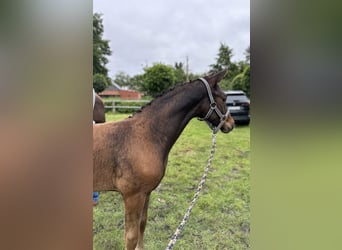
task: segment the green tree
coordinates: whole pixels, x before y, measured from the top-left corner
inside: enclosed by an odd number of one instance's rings
[[[159,63],[157,63],[150,67],[145,68],[144,70],[145,72],[143,76],[144,77],[144,81],[142,86],[142,90],[146,92],[147,92],[148,95],[154,96],[159,93],[169,88],[175,84],[175,80],[176,80],[173,68],[170,66]]]
[[[210,72],[216,72],[224,70],[222,69],[230,68],[232,64],[232,63],[231,59],[233,55],[233,50],[223,43],[220,43],[219,51],[216,58],[216,63],[210,65]]]
[[[246,63],[250,64],[250,46],[248,46],[247,49],[246,48],[244,55],[245,53],[245,56],[246,60],[245,58]]]
[[[114,82],[123,87],[125,86],[132,90],[142,91],[143,78],[143,75],[139,75],[139,74],[132,77],[124,72],[120,71],[122,72],[119,72],[115,75]]]
[[[184,70],[184,66],[182,62],[177,63],[177,61],[174,66],[175,82],[177,83],[181,83],[186,81],[186,74]]]
[[[216,58],[216,63],[210,65],[210,73],[212,73],[220,71],[224,69],[228,69],[227,75],[225,77],[220,83],[221,88],[226,90],[231,89],[232,89],[232,79],[242,71],[239,69],[239,65],[233,62],[232,59],[233,54],[233,50],[223,43],[220,43],[219,51]]]
[[[96,93],[102,92],[110,83],[106,77],[102,74],[97,73],[99,74],[93,74],[93,87]]]
[[[245,51],[245,60],[237,63],[239,73],[235,75],[231,81],[230,87],[234,90],[242,90],[248,95],[246,96],[250,96],[250,46],[248,46],[248,47]]]
[[[250,45],[245,51],[245,61],[236,62],[232,62],[233,50],[223,43],[221,43],[220,46],[219,51],[217,55],[215,64],[210,65],[211,69],[210,72],[215,72],[225,69],[223,68],[228,68],[227,76],[220,82],[221,89],[228,90],[232,89],[237,90],[241,90],[245,91],[248,96],[250,91]]]
[[[139,91],[144,91],[143,85],[144,79],[144,75],[142,74],[137,74],[139,75],[134,75],[136,76],[131,77],[130,82],[131,89]]]
[[[206,74],[191,73],[190,71],[189,76],[189,80],[192,81],[190,80],[195,80],[203,76],[204,75]]]
[[[130,89],[140,91],[142,90],[142,84],[144,80],[144,79],[143,75],[139,75],[131,76],[122,71],[120,72],[119,72],[115,75],[114,82],[118,84],[123,87],[127,87]]]
[[[101,14],[97,13],[93,14],[93,75],[94,79],[93,83],[98,82],[99,77],[98,74],[101,74],[106,80],[107,81],[103,81],[107,84],[105,87],[110,83],[110,80],[108,76],[108,70],[106,67],[107,62],[108,64],[108,60],[107,56],[110,56],[112,52],[111,52],[108,40],[103,39],[103,36],[104,28],[102,19]],[[101,88],[99,84],[96,88],[101,89]],[[97,75],[96,77],[94,76]]]
[[[131,88],[131,82],[130,84],[131,80],[131,77],[129,75],[122,71],[121,71],[117,73],[114,78],[114,82],[123,87],[125,86]]]
[[[246,64],[243,70],[240,74],[236,75],[232,81],[232,89],[235,90],[243,90],[249,98],[250,96],[250,65],[248,65]]]

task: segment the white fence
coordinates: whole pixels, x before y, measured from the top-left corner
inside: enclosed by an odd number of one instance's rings
[[[105,107],[106,109],[111,108],[113,112],[116,112],[116,109],[123,108],[127,109],[131,109],[135,110],[139,109],[145,104],[151,101],[147,100],[116,100],[106,101],[104,100]],[[122,105],[125,103],[138,103],[142,105],[138,106]],[[107,105],[108,104],[110,105]]]

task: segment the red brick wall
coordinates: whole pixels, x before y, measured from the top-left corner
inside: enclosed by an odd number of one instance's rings
[[[125,90],[121,90],[119,91],[120,95],[120,98],[123,99],[140,100],[141,98],[141,93],[134,91]]]

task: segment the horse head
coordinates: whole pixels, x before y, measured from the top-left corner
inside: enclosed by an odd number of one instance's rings
[[[228,70],[224,70],[222,71],[199,79],[202,83],[206,90],[207,94],[202,103],[200,107],[200,111],[199,120],[205,120],[214,133],[216,133],[220,130],[224,133],[228,133],[233,129],[235,124],[234,120],[230,114],[228,109],[226,105],[226,95],[220,88],[218,84],[223,78]]]

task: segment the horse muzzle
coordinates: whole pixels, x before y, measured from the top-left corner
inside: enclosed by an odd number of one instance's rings
[[[235,122],[233,118],[232,119],[231,115],[228,115],[227,119],[226,120],[222,126],[221,126],[220,130],[224,133],[228,133],[233,130],[235,126]]]

